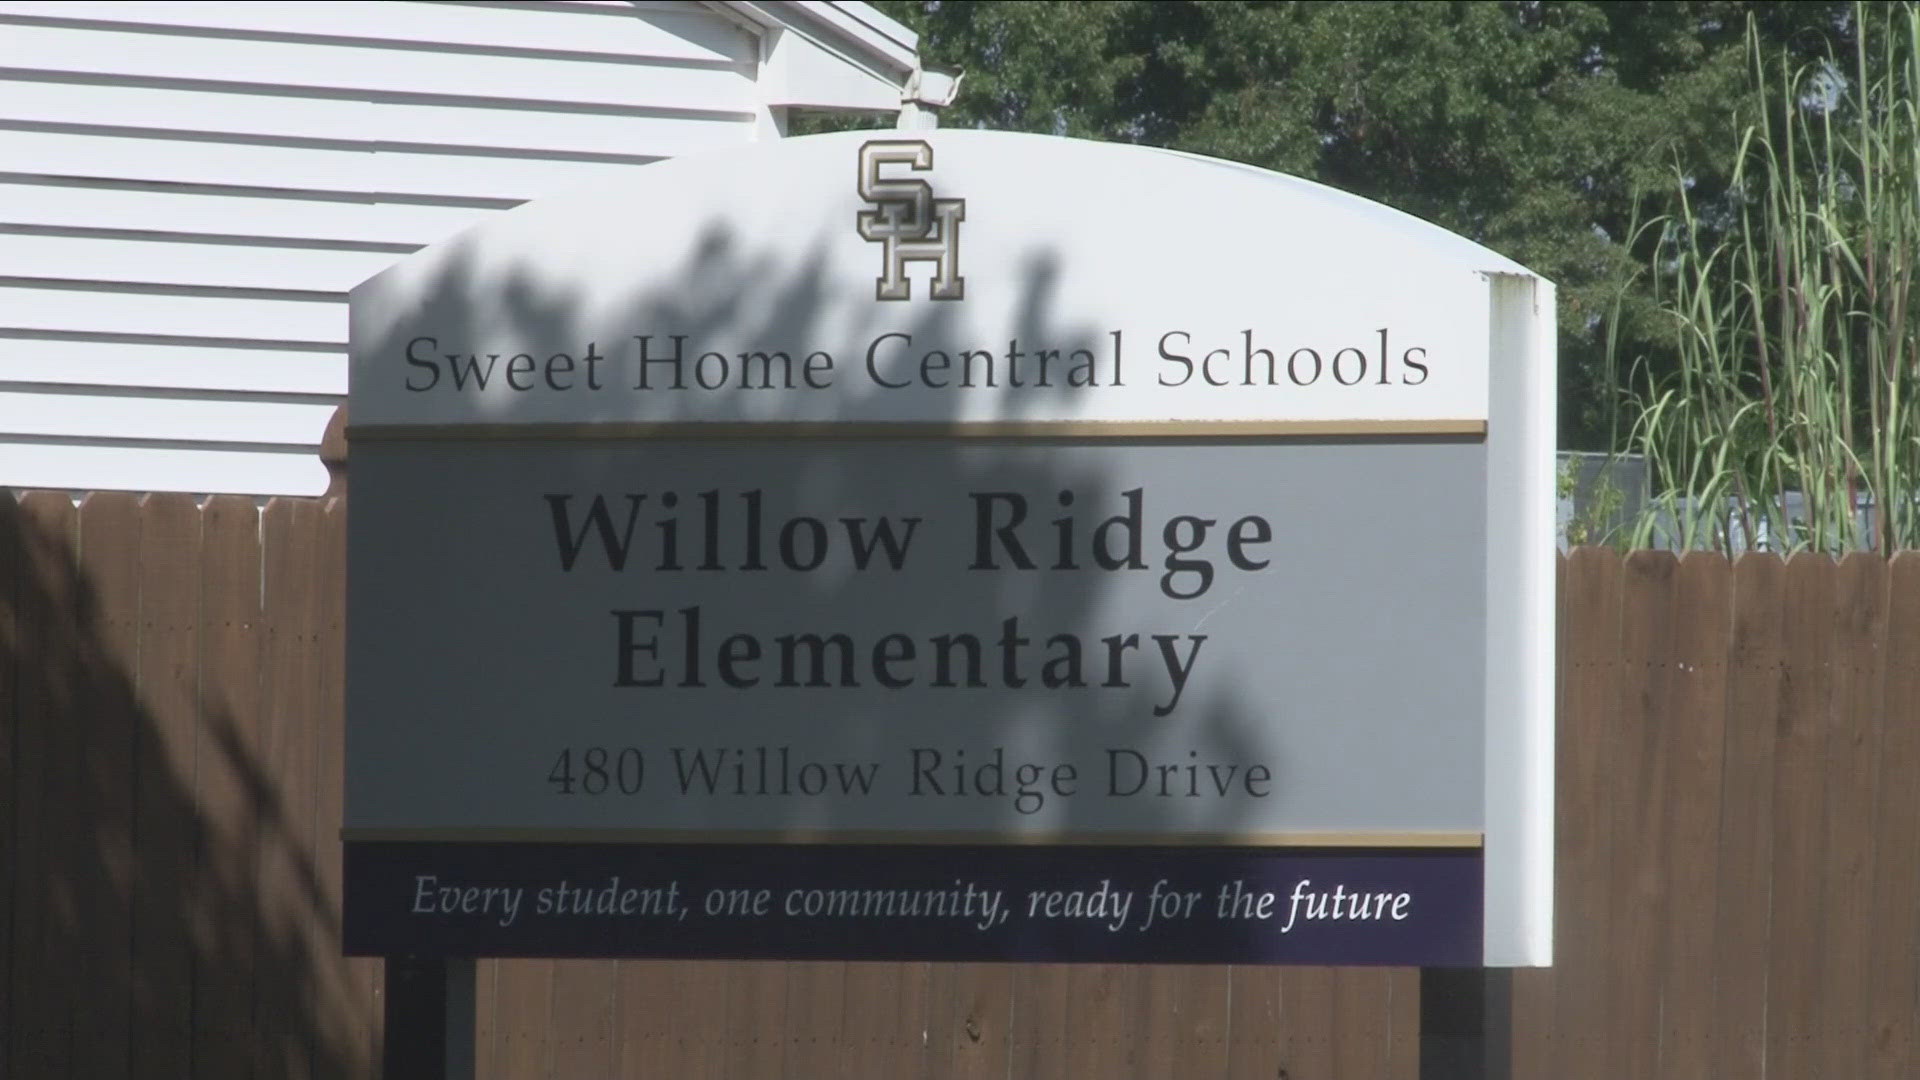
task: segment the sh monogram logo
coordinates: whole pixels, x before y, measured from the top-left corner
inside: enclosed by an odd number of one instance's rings
[[[882,244],[882,273],[875,284],[877,300],[909,300],[912,286],[905,273],[908,262],[931,262],[937,265],[929,287],[932,300],[963,300],[965,282],[959,273],[959,224],[965,217],[965,199],[934,199],[932,187],[924,180],[881,175],[885,166],[906,165],[915,173],[932,169],[933,148],[924,141],[887,140],[863,143],[859,153],[858,191],[862,198],[876,206],[856,213],[858,234],[865,240]]]

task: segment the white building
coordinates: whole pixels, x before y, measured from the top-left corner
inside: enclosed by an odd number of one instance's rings
[[[124,2],[0,2],[0,487],[310,495],[328,487],[316,447],[346,389],[347,289],[404,255],[510,207],[688,152],[782,136],[790,109],[896,112],[919,88],[915,35],[862,2],[729,2]]]

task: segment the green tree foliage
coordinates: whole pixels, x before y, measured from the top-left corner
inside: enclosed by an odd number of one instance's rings
[[[1804,59],[1851,52],[1852,6],[1844,2],[1693,0],[1633,2],[1340,2],[929,0],[881,0],[878,7],[920,33],[922,54],[929,67],[966,72],[961,94],[941,123],[1147,143],[1234,159],[1314,179],[1395,206],[1486,244],[1542,272],[1561,286],[1563,444],[1601,449],[1613,438],[1610,405],[1619,398],[1605,359],[1604,328],[1615,299],[1649,252],[1633,249],[1637,222],[1659,211],[1677,173],[1686,177],[1696,207],[1712,208],[1725,194],[1735,131],[1732,109],[1743,97],[1749,70],[1743,41],[1750,18],[1765,46]],[[1635,355],[1658,353],[1664,331],[1649,293],[1635,285],[1620,310],[1621,345]]]

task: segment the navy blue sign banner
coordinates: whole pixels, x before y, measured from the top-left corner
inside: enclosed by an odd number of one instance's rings
[[[1058,961],[1473,966],[1482,958],[1482,857],[1477,849],[1047,846],[349,842],[346,851],[346,946],[351,955],[389,955],[403,952],[463,956],[970,961]]]

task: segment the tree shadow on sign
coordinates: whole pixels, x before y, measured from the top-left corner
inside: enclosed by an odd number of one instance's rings
[[[671,434],[624,440],[381,440],[373,429],[355,450],[355,504],[408,544],[355,548],[355,574],[372,597],[398,587],[460,612],[431,634],[374,624],[364,651],[398,678],[429,677],[448,737],[488,716],[533,784],[503,791],[501,773],[432,777],[427,788],[385,786],[410,803],[368,801],[373,813],[430,815],[457,803],[512,824],[766,829],[765,802],[740,812],[719,799],[648,806],[643,822],[616,801],[555,801],[539,782],[562,746],[515,717],[555,717],[574,736],[771,744],[798,734],[836,757],[897,757],[905,737],[1054,756],[1108,746],[1177,752],[1177,761],[1266,761],[1281,804],[1312,784],[1274,739],[1307,723],[1272,671],[1322,682],[1378,679],[1387,656],[1367,633],[1386,623],[1339,601],[1419,576],[1422,557],[1373,523],[1370,505],[1396,505],[1448,546],[1474,509],[1440,504],[1423,470],[1365,457],[1365,445],[1295,442],[1280,456],[1249,440],[904,437],[854,434],[748,442]],[[998,357],[1007,337],[1028,350],[1111,352],[1107,328],[1073,324],[1053,308],[1058,257],[1038,251],[1021,266],[1021,315],[991,343],[965,339],[953,307],[927,303],[847,329],[821,325],[832,304],[823,258],[756,252],[714,226],[668,289],[593,303],[524,267],[474,266],[453,251],[418,316],[359,349],[397,362],[420,327],[431,327],[444,354],[624,347],[648,333],[650,349],[695,363],[707,341],[798,356],[824,337]],[[1062,798],[1035,814],[1008,803],[969,815],[984,830],[1234,833],[1270,814],[1260,799],[1169,797],[1118,809],[1112,799]],[[791,418],[746,390],[623,392],[588,398],[595,419],[669,424],[728,416],[723,401],[772,424]],[[783,829],[960,828],[934,798],[888,804],[878,818],[870,798],[781,800]],[[802,675],[774,662],[774,634],[844,632],[855,648],[831,652],[828,675]],[[1226,551],[1235,522],[1253,514],[1273,533],[1250,570]],[[486,397],[486,420],[506,426],[542,419],[526,393]],[[874,422],[888,408],[879,391],[835,397],[833,420]],[[1338,451],[1367,466],[1365,499],[1315,470]],[[1086,646],[1059,687],[1041,687],[1054,635]],[[912,686],[887,691],[887,664],[869,660],[880,636],[892,636]],[[868,540],[884,518],[901,538],[918,527],[900,570]],[[1034,416],[1074,390],[1028,386]],[[859,380],[864,358],[836,356],[838,377]],[[952,638],[972,633],[980,653],[952,660]],[[982,415],[957,391],[948,422]],[[1351,648],[1322,650],[1317,639],[1353,631]],[[1028,642],[1008,660],[1009,619]]]
[[[324,544],[322,510],[312,502],[277,500],[266,516],[269,562],[263,576],[261,515],[251,499],[216,498],[204,510],[186,495],[91,494],[77,508],[65,493],[0,494],[0,716],[5,719],[0,863],[9,869],[0,915],[0,1075],[362,1077],[372,1066],[371,968],[340,959],[337,880],[316,833],[339,730],[325,682],[337,679],[338,605],[326,603],[339,568]]]
[[[603,736],[776,744],[797,729],[835,759],[898,759],[903,730],[1063,760],[1069,738],[1148,748],[1170,741],[1206,760],[1267,761],[1282,778],[1289,767],[1261,735],[1284,702],[1245,703],[1241,686],[1206,665],[1236,622],[1248,577],[1222,554],[1228,528],[1247,514],[1281,518],[1242,475],[1193,473],[1193,466],[1226,468],[1247,450],[1176,439],[926,438],[860,430],[889,407],[877,393],[843,395],[833,414],[855,433],[762,439],[685,436],[558,442],[531,437],[435,445],[381,440],[374,430],[355,443],[355,513],[380,513],[419,542],[353,554],[371,596],[431,571],[433,595],[491,580],[511,604],[461,603],[463,633],[383,632],[368,654],[387,649],[447,688],[444,715],[494,718],[593,711]],[[818,255],[787,264],[711,228],[670,293],[635,296],[608,314],[523,271],[495,280],[456,258],[424,292],[434,299],[411,327],[487,327],[492,339],[534,352],[593,341],[606,354],[614,328],[651,336],[652,356],[683,335],[689,372],[703,340],[722,338],[794,354],[819,337],[826,276]],[[1172,800],[1116,818],[1083,799],[1054,799],[1037,815],[1010,804],[972,810],[975,830],[1240,832],[1248,820],[1247,799]],[[1041,252],[1026,263],[1022,318],[1004,336],[1068,354],[1112,352],[1105,328],[1069,325],[1052,310],[1057,261]],[[880,317],[843,335],[914,350],[993,352],[1003,374],[1006,345],[964,340],[952,307],[921,305],[896,323]],[[877,815],[863,799],[788,799],[778,827],[798,830],[960,826],[904,803]],[[601,420],[666,424],[712,418],[717,395],[614,393],[592,400]],[[701,808],[642,823],[607,801],[573,824],[764,830],[709,799]],[[780,654],[774,635],[844,634],[854,650],[826,650],[824,675],[812,668],[819,650]],[[723,664],[716,652],[730,634],[758,635],[757,659]],[[512,396],[488,402],[486,421],[509,425],[535,419]],[[911,641],[914,654],[874,669],[876,639],[891,635]],[[449,330],[436,336],[446,353],[499,351]],[[1026,405],[1037,415],[1060,390],[1028,388]],[[462,505],[485,516],[486,530],[443,516]],[[863,358],[836,357],[836,377],[852,382]],[[367,344],[375,356],[403,356],[406,340]],[[487,800],[508,814],[530,810],[498,790]],[[978,415],[963,393],[955,393],[951,422]],[[690,654],[688,607],[698,606],[700,651]],[[1047,641],[1057,635],[1081,645],[1076,663]],[[1017,659],[1008,660],[1007,619],[1019,620]],[[888,529],[904,553],[893,560],[875,532]],[[483,681],[501,663],[529,679]],[[1162,476],[1150,473],[1155,454],[1181,459]],[[788,418],[750,403],[749,414],[775,425]],[[643,646],[621,667],[620,634]],[[1171,640],[1180,687],[1154,634]],[[1104,520],[1131,515],[1134,523],[1094,536]],[[1195,552],[1168,551],[1169,528],[1182,546],[1205,540]],[[993,540],[978,544],[977,526],[991,520]],[[973,638],[938,653],[931,641]],[[1048,659],[1060,685],[1043,689]],[[1102,552],[1128,565],[1102,570]],[[622,623],[615,610],[650,612]],[[536,791],[553,754],[532,774]],[[516,752],[533,744],[506,734]],[[913,685],[888,690],[888,675]]]
[[[421,776],[396,804],[367,786],[361,820],[449,813],[431,825],[810,833],[934,829],[1072,836],[1169,831],[1230,837],[1273,828],[1259,799],[1159,796],[1107,797],[1100,770],[1116,747],[1155,763],[1258,762],[1272,769],[1276,802],[1314,789],[1327,744],[1297,754],[1282,738],[1344,724],[1285,692],[1288,677],[1321,685],[1399,685],[1367,627],[1395,618],[1345,601],[1418,576],[1419,546],[1379,528],[1367,507],[1385,505],[1432,531],[1474,518],[1415,468],[1375,462],[1363,497],[1304,465],[1355,444],[1291,442],[1283,461],[1250,440],[814,437],[759,441],[685,437],[557,443],[526,435],[443,446],[367,433],[354,446],[356,520],[377,514],[391,542],[354,549],[355,588],[370,599],[404,586],[446,602],[427,628],[356,619],[356,655],[404,657],[407,677],[432,672],[432,715],[449,718],[427,737],[401,736],[374,756],[391,767],[453,748],[486,779],[464,785],[454,769]],[[816,1054],[860,1055],[830,1033],[865,1029],[903,1063],[981,1043],[959,1020],[989,1025],[999,1046],[1043,1044],[1047,1023],[1131,1025],[1151,994],[1192,994],[1207,1022],[1226,1024],[1224,972],[1159,991],[1143,976],[1116,997],[1108,968],[1028,969],[1018,996],[1035,1011],[992,1017],[965,1003],[967,978],[1012,1002],[1009,968],[899,970],[834,964],[702,971],[698,965],[550,965],[543,961],[492,967],[484,977],[483,1041],[501,1071],[654,1068],[662,1074],[807,1075]],[[713,225],[667,287],[610,301],[533,270],[449,252],[411,328],[434,327],[443,353],[541,353],[650,335],[655,356],[679,335],[691,360],[705,341],[802,355],[810,341],[890,341],[922,350],[1003,352],[1006,344],[1103,353],[1110,327],[1079,324],[1058,309],[1059,252],[1035,251],[1021,264],[1021,313],[990,342],[968,340],[951,305],[866,306],[850,328],[821,321],[833,304],[824,254],[765,251]],[[976,763],[998,746],[1008,762],[1081,760],[1080,794],[1033,802],[923,790],[888,801],[803,795],[642,802],[586,798],[578,778],[586,746],[646,748],[649,781],[674,777],[673,747],[728,751],[793,744],[829,761],[873,762],[909,788],[915,748]],[[620,393],[592,399],[593,419],[670,424],[718,415],[701,397]],[[845,519],[919,521],[903,572],[878,555],[863,569],[842,541]],[[1221,551],[1228,529],[1246,514],[1266,519],[1277,592],[1257,590]],[[1141,567],[1096,571],[1092,531],[1130,506],[1139,490]],[[1209,520],[1213,580],[1167,561],[1165,526],[1181,514]],[[431,718],[361,682],[355,688],[358,730],[375,734]],[[832,651],[818,676],[781,669],[781,636],[845,634],[852,660]],[[1432,763],[1416,737],[1365,749],[1391,764],[1375,780],[1387,791]],[[913,686],[887,690],[880,639],[912,642]],[[1082,643],[1081,668],[1052,689],[1039,684],[1062,636]],[[523,395],[491,399],[486,420],[508,426],[543,419]],[[403,374],[409,329],[355,344]],[[858,424],[882,417],[883,399],[849,394],[829,419]],[[589,519],[598,495],[611,535],[635,527],[623,566]],[[1190,668],[1178,698],[1154,636],[1167,635]],[[709,490],[726,535],[715,552],[703,540]],[[1069,570],[1057,569],[1060,516],[1075,518]],[[548,782],[571,746],[571,795]],[[1034,416],[1071,391],[1029,389]],[[809,565],[818,535],[830,550],[815,569],[782,570],[781,559]],[[1133,635],[1114,678],[1106,639]],[[999,527],[1013,528],[1034,568],[1021,568]],[[842,377],[861,377],[864,356],[835,356]],[[743,537],[750,512],[762,520],[757,556]],[[961,393],[943,421],[979,418]],[[1123,1038],[1197,1039],[1196,1030],[1147,1032]],[[747,414],[774,423],[798,418],[769,405]],[[686,672],[697,607],[700,669]],[[959,1012],[943,1017],[926,995],[946,992]],[[729,686],[720,649],[732,647],[739,679]],[[980,645],[977,670],[956,637],[971,634]],[[1362,566],[1353,551],[1368,545],[1382,557]],[[1026,638],[1011,669],[1004,641]],[[998,515],[983,541],[975,514]],[[1091,979],[1107,991],[1064,992]],[[952,1043],[927,1042],[943,1022]]]

